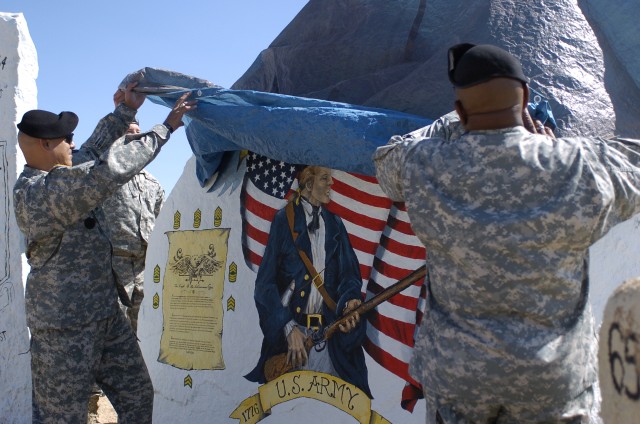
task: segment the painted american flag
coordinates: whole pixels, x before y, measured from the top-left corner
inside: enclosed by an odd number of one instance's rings
[[[423,246],[412,232],[404,204],[392,202],[383,192],[373,177],[333,170],[332,200],[326,207],[342,219],[359,262],[363,281],[362,290],[364,298],[371,298],[424,264],[426,253]],[[402,407],[410,411],[422,393],[419,384],[411,378],[408,372],[408,365],[413,349],[415,332],[424,312],[426,291],[423,279],[377,307],[367,315],[368,327],[364,348],[373,359],[391,372],[407,382],[402,395]],[[251,152],[246,159],[247,171],[244,178],[241,197],[243,229],[243,251],[248,266],[257,273],[267,242],[271,222],[277,211],[285,206],[289,195],[297,188],[296,173],[302,167],[273,160]]]

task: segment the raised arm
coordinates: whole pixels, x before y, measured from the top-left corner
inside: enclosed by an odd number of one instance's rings
[[[78,151],[74,153],[73,163],[76,165],[96,159],[113,144],[116,140],[125,135],[138,110],[144,102],[146,95],[132,90],[138,84],[134,82],[129,84],[124,91],[119,89],[114,93],[113,98],[115,107],[114,112],[107,115],[100,120],[90,137],[84,142]]]
[[[36,238],[40,235],[50,234],[51,230],[62,232],[68,226],[83,218],[116,190],[144,168],[157,154],[160,149],[169,139],[170,133],[166,125],[156,125],[150,131],[131,137],[117,139],[97,160],[70,167],[64,166],[56,166],[42,178],[35,178],[14,188],[18,220],[26,227],[31,223],[36,223],[27,231],[30,238]],[[187,93],[179,99],[167,118],[179,122],[184,114],[195,107],[195,102],[186,102]],[[41,219],[35,220],[28,218],[36,210]],[[48,228],[42,228],[36,222],[47,222]],[[33,185],[43,185],[36,189]]]

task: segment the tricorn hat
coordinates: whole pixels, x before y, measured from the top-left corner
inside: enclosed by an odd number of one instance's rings
[[[17,124],[18,129],[22,132],[32,137],[47,139],[53,139],[65,137],[74,131],[79,121],[78,117],[75,113],[66,111],[57,114],[42,110],[32,110],[25,113],[22,118],[21,122]]]
[[[449,79],[456,88],[465,88],[488,81],[488,80],[501,77],[514,79],[526,84],[529,82],[525,76],[520,61],[508,52],[494,45],[476,45],[468,43],[463,43],[451,47],[448,52],[448,71]]]

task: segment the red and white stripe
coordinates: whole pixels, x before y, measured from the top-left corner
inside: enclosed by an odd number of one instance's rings
[[[332,200],[327,206],[328,210],[341,217],[349,236],[351,244],[359,261],[361,274],[363,282],[363,292],[370,277],[376,251],[380,242],[381,236],[386,224],[392,202],[384,193],[374,177],[355,174],[334,170],[332,176],[334,183],[332,187]]]
[[[420,280],[412,286],[381,304],[367,316],[369,323],[365,348],[371,357],[390,371],[416,387],[420,385],[409,376],[408,367],[413,351],[415,332],[424,312],[426,290],[424,286],[424,280]],[[403,204],[394,203],[390,210],[387,225],[384,229],[376,255],[371,277],[367,286],[367,298],[371,298],[424,264],[426,256],[425,248],[411,230],[409,219]]]

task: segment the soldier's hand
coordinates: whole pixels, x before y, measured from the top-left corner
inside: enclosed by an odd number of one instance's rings
[[[549,136],[550,138],[554,138],[555,140],[555,135],[550,127],[545,126],[541,121],[537,120],[535,120],[536,129],[536,133]]]
[[[526,129],[533,134],[537,134],[546,135],[552,138],[555,138],[555,136],[552,129],[548,127],[543,125],[541,121],[537,120],[534,121],[529,113],[527,107],[523,108],[522,117],[523,123]]]
[[[339,328],[343,333],[347,333],[353,330],[358,324],[360,320],[360,317],[358,313],[356,313],[348,319],[343,323],[339,324]],[[352,299],[347,302],[343,311],[343,316],[358,308],[362,303],[362,301],[358,299]]]
[[[308,359],[307,352],[304,344],[306,337],[299,329],[298,327],[294,327],[287,337],[288,346],[287,359],[287,363],[292,365],[295,368],[302,366],[306,364]]]
[[[114,93],[113,98],[114,105],[116,108],[119,104],[124,102],[125,98],[125,94],[123,90],[119,89],[116,89],[118,90]]]
[[[138,82],[132,82],[127,85],[124,92],[124,103],[129,107],[137,111],[144,102],[146,98],[146,94],[140,93],[133,90],[138,84]]]
[[[184,114],[196,108],[197,101],[195,100],[189,101],[185,100],[190,96],[191,92],[187,92],[180,97],[176,102],[174,106],[164,122],[172,127],[174,131],[185,124],[182,121]]]

